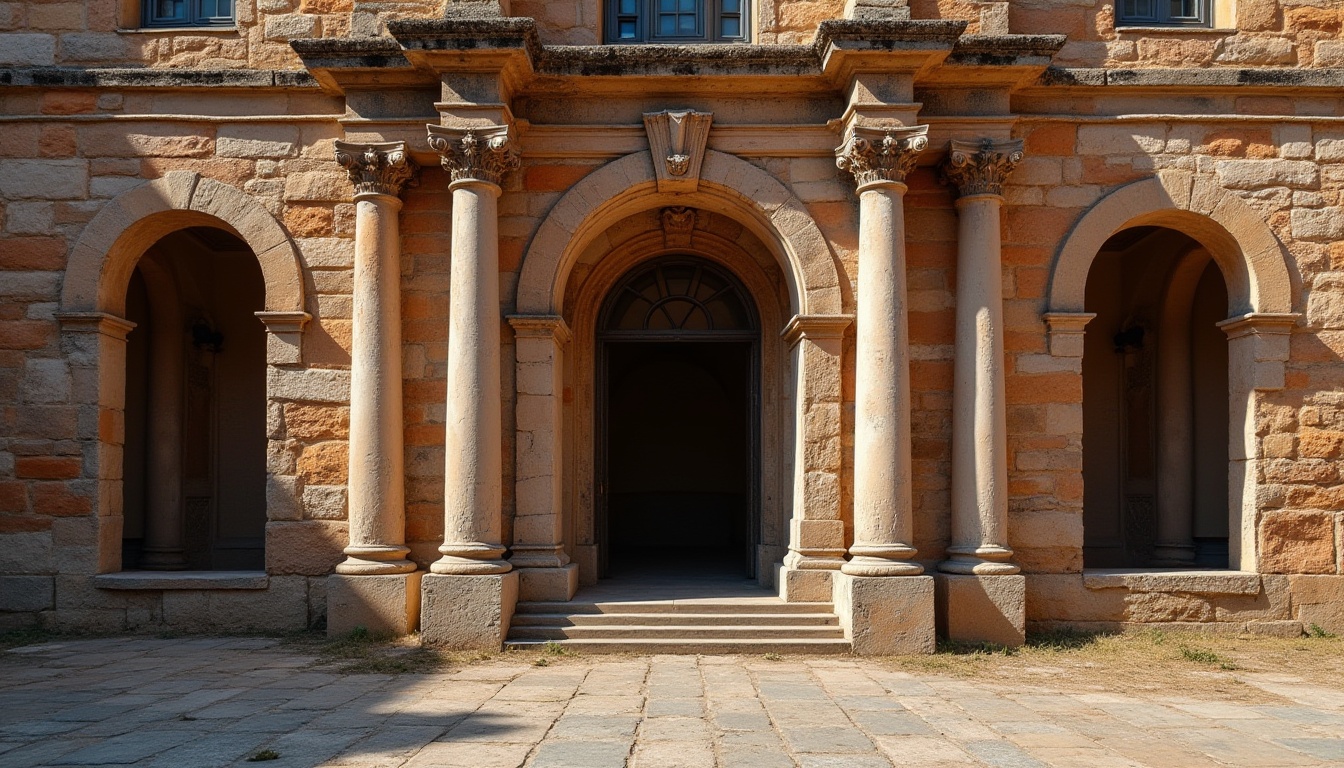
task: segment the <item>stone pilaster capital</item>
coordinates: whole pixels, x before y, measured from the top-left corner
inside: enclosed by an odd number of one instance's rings
[[[335,146],[335,159],[348,173],[357,197],[363,195],[377,195],[398,196],[404,187],[415,185],[416,166],[409,157],[406,142],[354,143],[336,141]]]
[[[842,314],[838,315],[793,315],[781,333],[787,345],[792,346],[804,339],[817,340],[840,339],[854,320],[854,315]]]
[[[509,125],[494,125],[482,127],[452,128],[427,124],[429,146],[440,154],[442,167],[449,172],[452,182],[474,180],[500,186],[504,176],[519,167],[520,159],[516,141]]]
[[[949,148],[949,153],[942,170],[944,180],[957,188],[961,197],[986,194],[1001,196],[1006,179],[1023,157],[1023,140],[998,140],[987,138],[977,141],[951,140]]]
[[[860,190],[871,185],[883,183],[903,183],[908,173],[914,169],[919,155],[928,145],[927,126],[910,126],[876,127],[855,125],[850,131],[846,142],[835,150],[837,167],[852,174]]]
[[[571,331],[562,317],[555,315],[508,315],[506,319],[514,330],[515,337],[552,339],[558,344],[565,344],[571,339]]]
[[[119,340],[125,341],[130,331],[136,327],[136,323],[108,313],[97,311],[64,311],[54,314],[63,331],[73,333],[95,333]]]
[[[302,333],[306,325],[311,319],[312,315],[304,311],[258,311],[253,313],[266,327],[268,332],[273,334],[296,333]]]

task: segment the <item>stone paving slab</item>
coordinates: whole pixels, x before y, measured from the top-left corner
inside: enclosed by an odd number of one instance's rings
[[[1303,768],[1344,765],[1344,692],[1286,675],[1245,673],[1239,680],[1264,694],[1264,701],[1194,699],[1175,691],[1145,696],[1119,690],[1059,691],[1042,682],[1025,689],[1008,681],[969,680],[902,672],[872,661],[848,658],[679,657],[565,659],[545,668],[504,658],[431,674],[338,674],[273,641],[255,638],[107,639],[56,642],[0,652],[0,768],[66,768],[75,766],[344,768],[890,768],[894,766],[1024,768]],[[246,760],[267,748],[280,756],[263,764]]]

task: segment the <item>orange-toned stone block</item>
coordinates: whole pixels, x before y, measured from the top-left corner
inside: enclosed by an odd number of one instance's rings
[[[1310,574],[1335,573],[1336,565],[1333,515],[1324,512],[1270,511],[1265,514],[1260,526],[1260,571],[1266,573]]]
[[[336,406],[288,403],[284,407],[284,412],[286,431],[289,437],[310,441],[325,440],[342,440],[348,437],[349,429],[349,408],[344,406]]]
[[[347,482],[348,462],[348,444],[342,441],[327,441],[304,447],[298,459],[297,470],[306,483],[317,485],[342,485]]]
[[[15,476],[22,479],[71,479],[79,477],[82,469],[82,461],[79,457],[63,456],[22,456],[15,459]]]

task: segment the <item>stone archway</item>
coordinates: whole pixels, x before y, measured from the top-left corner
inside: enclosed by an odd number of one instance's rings
[[[558,201],[537,230],[524,257],[517,292],[518,313],[529,315],[563,315],[563,290],[574,261],[591,240],[616,221],[635,212],[671,205],[703,208],[733,217],[765,242],[773,245],[790,287],[792,310],[795,315],[834,315],[843,312],[839,274],[831,248],[801,202],[783,184],[762,169],[731,155],[708,149],[703,163],[698,193],[660,195],[649,151],[630,154],[610,163],[582,179]]]
[[[1258,213],[1236,195],[1221,188],[1213,179],[1186,171],[1169,170],[1114,190],[1082,215],[1058,251],[1048,291],[1044,319],[1048,328],[1050,353],[1056,357],[1083,358],[1084,329],[1094,316],[1085,310],[1085,290],[1093,262],[1110,236],[1134,226],[1158,226],[1178,231],[1197,241],[1219,266],[1228,287],[1228,319],[1218,324],[1228,335],[1229,385],[1229,568],[1256,572],[1259,568],[1257,521],[1260,515],[1257,502],[1259,445],[1255,409],[1259,393],[1283,389],[1290,336],[1299,316],[1293,309],[1293,286],[1284,248]]]
[[[283,226],[254,198],[233,187],[188,171],[176,171],[123,193],[106,204],[88,224],[70,254],[60,305],[63,312],[104,312],[119,316],[124,309],[125,289],[141,253],[167,233],[190,226],[221,226],[241,238],[252,250],[261,266],[266,284],[265,308],[269,312],[304,312],[304,292],[300,254]]]
[[[258,260],[264,284],[264,310],[256,314],[267,327],[266,359],[270,365],[300,363],[302,329],[307,320],[301,255],[285,229],[257,199],[231,186],[188,171],[176,171],[127,191],[107,203],[86,227],[69,255],[58,314],[72,372],[96,383],[81,404],[97,407],[99,428],[84,450],[96,470],[97,489],[93,492],[96,526],[88,545],[97,551],[96,573],[120,571],[122,527],[120,492],[126,399],[125,375],[127,335],[135,325],[125,320],[127,287],[143,253],[167,234],[194,226],[224,229],[242,240]]]

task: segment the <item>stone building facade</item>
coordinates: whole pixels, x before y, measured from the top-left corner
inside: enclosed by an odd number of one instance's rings
[[[304,0],[241,0],[211,4],[92,0],[0,4],[0,625],[119,630],[373,628],[458,647],[499,647],[518,602],[566,602],[633,554],[666,548],[691,575],[714,553],[790,602],[830,603],[857,653],[930,650],[933,634],[1014,644],[1028,628],[1210,625],[1222,630],[1286,634],[1344,626],[1344,6],[1330,0],[1211,0],[1144,24],[1144,0],[771,0],[687,4],[701,42],[660,36],[659,3]]]

